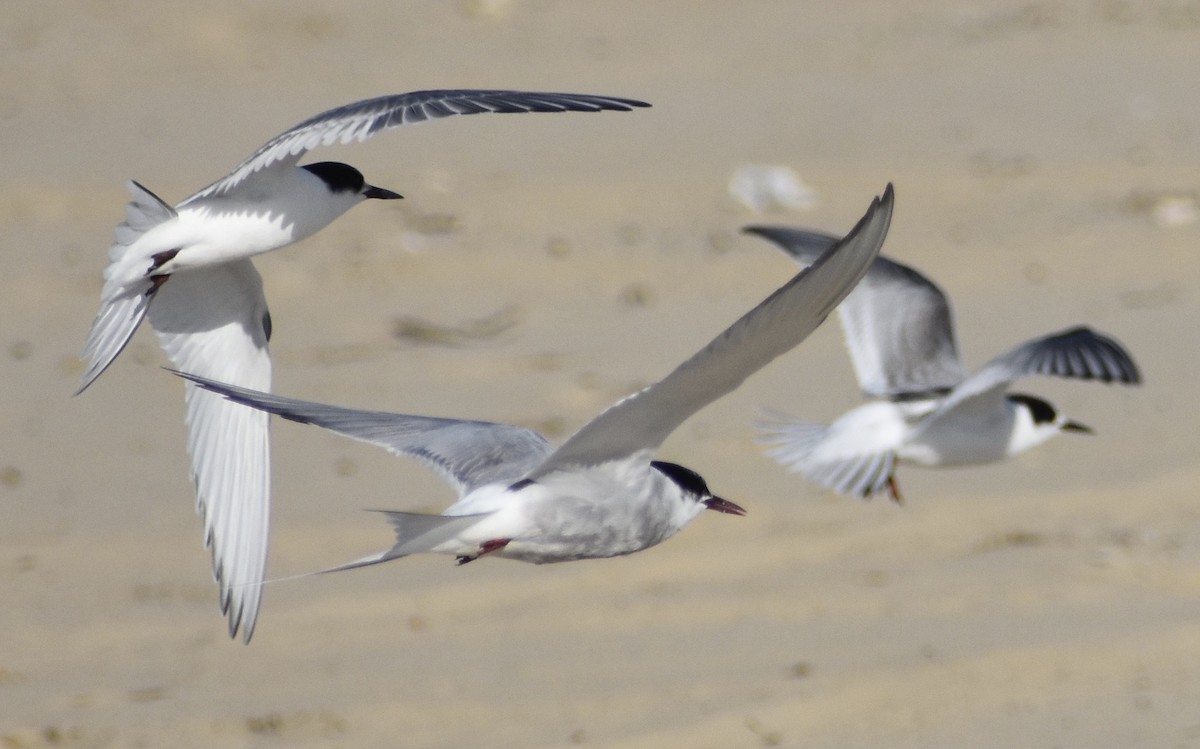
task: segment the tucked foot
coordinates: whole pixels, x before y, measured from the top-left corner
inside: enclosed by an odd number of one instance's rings
[[[502,549],[510,543],[511,539],[505,538],[503,539],[494,539],[487,541],[480,545],[479,549],[474,555],[459,555],[456,559],[458,565],[462,565],[475,560],[484,555]]]
[[[904,499],[900,493],[896,482],[894,476],[889,476],[887,480],[887,488],[890,499],[898,505],[903,506],[904,504]]]
[[[151,257],[152,263],[148,270],[149,275],[154,275],[161,270],[164,265],[174,259],[179,252],[181,248],[177,248],[156,253]]]
[[[174,259],[180,250],[176,249],[168,250],[157,253],[152,256],[152,263],[148,271],[148,278],[152,285],[150,290],[147,296],[152,296],[167,280],[170,276],[170,273],[159,273],[160,269],[167,263]]]

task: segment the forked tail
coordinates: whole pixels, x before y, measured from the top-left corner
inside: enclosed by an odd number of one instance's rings
[[[830,426],[814,423],[797,421],[777,412],[771,412],[766,419],[756,422],[755,426],[761,433],[757,440],[761,444],[767,445],[766,454],[793,472],[803,473],[808,478],[836,492],[865,499],[887,487],[895,466],[895,456],[891,451],[835,455],[823,454],[821,449],[830,434]]]
[[[823,424],[798,421],[780,412],[769,410],[753,425],[760,433],[755,441],[767,446],[765,453],[792,471],[806,472],[813,453],[828,434],[829,427]]]
[[[92,325],[81,354],[87,366],[76,394],[83,392],[110,365],[126,346],[145,316],[155,285],[147,276],[150,267],[129,270],[126,256],[129,249],[143,235],[155,227],[176,217],[175,210],[136,182],[132,181],[127,185],[134,199],[126,207],[126,220],[116,227],[116,240],[110,248],[100,309]]]
[[[322,571],[322,573],[341,571],[377,564],[412,554],[436,552],[459,554],[463,550],[450,543],[460,534],[491,513],[467,515],[437,515],[379,510],[393,526],[396,536],[396,543],[391,549]],[[445,543],[449,546],[440,549]]]

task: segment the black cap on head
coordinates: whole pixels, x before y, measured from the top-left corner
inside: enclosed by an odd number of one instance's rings
[[[693,497],[706,508],[712,510],[727,514],[742,516],[746,515],[746,510],[735,503],[712,494],[705,481],[699,474],[692,470],[677,464],[661,461],[651,461],[651,467],[658,471],[677,485],[688,495]]]
[[[363,175],[355,168],[347,164],[336,162],[320,162],[305,165],[301,167],[321,179],[333,193],[346,192],[357,194],[363,190],[365,183]]]
[[[1007,397],[1012,401],[1026,406],[1030,413],[1035,424],[1040,424],[1052,422],[1057,418],[1057,412],[1055,408],[1044,400],[1033,396],[1021,394],[1011,394]]]
[[[705,481],[699,474],[692,470],[677,464],[661,461],[652,461],[651,466],[685,491],[701,498],[712,496]]]

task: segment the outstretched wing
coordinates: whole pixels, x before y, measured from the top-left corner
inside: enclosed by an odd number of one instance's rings
[[[1135,363],[1121,344],[1114,339],[1084,326],[1080,326],[1029,341],[989,362],[959,385],[930,417],[930,421],[972,399],[985,396],[992,397],[1005,390],[1011,382],[1022,377],[1039,375],[1098,381],[1106,383],[1138,384],[1142,380]]]
[[[268,416],[230,403],[189,383],[186,395],[188,443],[198,511],[204,519],[205,543],[212,549],[214,577],[219,586],[222,611],[227,615],[231,638],[241,628],[246,643],[252,638],[258,613],[266,565],[269,525],[270,481]],[[271,364],[267,347],[269,325],[261,278],[249,260],[240,261],[175,273],[157,290],[149,306],[148,319],[171,362],[177,367],[253,387],[270,388]]]
[[[297,422],[319,426],[352,438],[379,446],[394,454],[413,457],[439,473],[454,485],[460,497],[483,485],[499,482],[514,482],[522,478],[542,461],[550,451],[550,446],[540,434],[521,427],[480,421],[468,421],[349,409],[289,398],[239,387],[180,371],[176,373],[203,388],[236,403]]]
[[[269,166],[294,166],[306,152],[319,146],[365,140],[383,130],[456,115],[495,113],[628,111],[636,107],[649,107],[647,103],[631,99],[585,94],[528,92],[504,90],[430,90],[378,97],[348,104],[316,115],[273,138],[235,168],[230,174],[196,193],[183,202],[180,207],[198,199],[225,193],[255,173]]]
[[[878,398],[949,390],[966,378],[955,342],[952,315],[946,295],[939,287],[915,269],[880,255],[863,279],[838,308],[846,342],[860,387],[867,397]],[[810,264],[837,241],[835,237],[817,232],[770,226],[751,226],[743,230],[770,240],[802,264]]]
[[[619,401],[582,428],[547,459],[531,477],[536,478],[561,467],[571,465],[589,465],[627,457],[637,452],[655,450],[683,421],[708,404],[738,387],[744,380],[778,356],[795,347],[811,333],[858,282],[880,250],[893,213],[893,189],[889,183],[881,199],[877,197],[854,229],[837,245],[735,323],[661,381]]]

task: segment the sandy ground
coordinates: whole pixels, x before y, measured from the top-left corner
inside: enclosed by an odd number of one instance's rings
[[[1200,747],[1200,529],[1196,331],[1200,264],[1197,200],[1200,10],[1183,0],[877,3],[556,1],[57,3],[11,0],[0,19],[0,216],[0,746],[7,747],[786,747]],[[406,201],[360,207],[318,236],[260,261],[273,311],[277,391],[338,404],[525,423],[561,439],[621,394],[661,376],[795,272],[781,253],[736,231],[752,221],[847,229],[889,179],[897,184],[897,211],[886,251],[931,273],[954,298],[964,354],[971,365],[1034,335],[1084,321],[1125,341],[1146,375],[1141,389],[1042,381],[1021,383],[1099,431],[1094,438],[1063,437],[1009,464],[959,471],[902,470],[907,507],[834,497],[762,457],[748,426],[763,405],[828,420],[858,401],[852,374],[834,324],[684,425],[660,454],[700,470],[715,490],[749,507],[749,517],[705,516],[667,544],[630,558],[544,567],[492,560],[457,568],[445,558],[417,558],[358,572],[273,585],[251,646],[229,641],[219,615],[186,470],[180,388],[147,330],[88,393],[71,399],[80,370],[76,355],[96,308],[103,259],[132,177],[173,201],[219,176],[274,133],[322,109],[367,96],[433,87],[499,87],[577,91],[643,97],[654,109],[625,114],[458,118],[314,155],[351,161]],[[452,494],[419,466],[316,430],[281,422],[274,427],[276,495],[270,572],[285,576],[339,563],[387,544],[388,528],[361,508],[438,509]],[[787,164],[816,192],[812,209],[756,215],[728,197],[729,175],[741,164]],[[417,319],[461,335],[443,343],[394,335]]]

